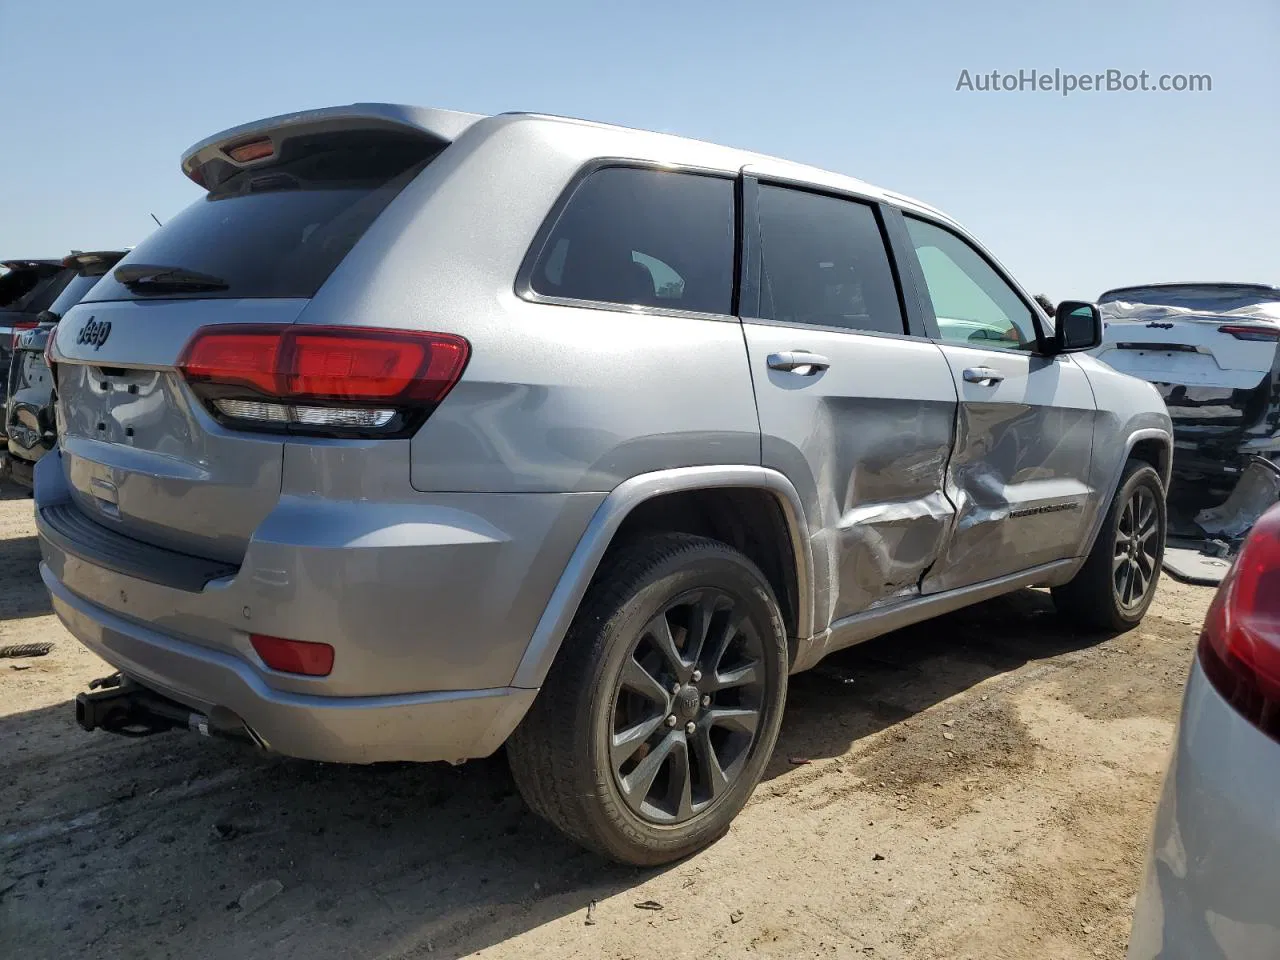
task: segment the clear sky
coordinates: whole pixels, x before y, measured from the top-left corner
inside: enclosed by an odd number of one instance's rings
[[[766,152],[853,175],[933,203],[967,225],[1027,287],[1054,298],[1093,298],[1108,286],[1161,280],[1216,279],[1280,283],[1280,0],[964,0],[780,2],[501,0],[439,3],[428,0],[60,0],[0,0],[0,257],[59,256],[70,250],[136,245],[153,227],[150,212],[165,220],[199,195],[177,167],[183,148],[221,129],[267,115],[347,102],[383,100],[491,113],[513,110],[559,113],[678,133]],[[957,92],[961,74],[1044,71],[1212,75],[1211,93]]]

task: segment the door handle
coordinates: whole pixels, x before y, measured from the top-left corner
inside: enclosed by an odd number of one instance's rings
[[[768,355],[767,364],[770,369],[794,373],[804,376],[811,376],[830,367],[830,361],[824,356],[804,351],[787,351]]]
[[[979,367],[966,368],[963,372],[963,378],[966,382],[983,385],[993,386],[1003,381],[1004,375],[995,369],[983,366]]]

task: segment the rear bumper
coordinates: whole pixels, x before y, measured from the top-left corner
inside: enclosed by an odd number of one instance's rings
[[[1211,686],[1197,660],[1189,678],[1180,726],[1159,807],[1143,886],[1138,895],[1128,960],[1248,960],[1280,957],[1280,778],[1280,745],[1249,725]]]
[[[188,643],[123,619],[72,594],[42,562],[41,573],[58,616],[76,638],[117,669],[143,685],[206,714],[218,706],[234,712],[268,748],[290,756],[327,762],[366,763],[394,760],[423,761],[458,760],[489,755],[499,747],[530,706],[537,691],[509,688],[366,697],[338,697],[295,694],[270,688],[250,664],[236,656]]]
[[[284,754],[329,761],[454,760],[491,754],[517,724],[537,691],[515,687],[515,675],[549,599],[603,494],[412,494],[388,502],[285,495],[252,536],[242,562],[192,584],[175,562],[196,560],[123,537],[104,518],[81,514],[85,529],[50,523],[57,511],[72,509],[57,449],[36,465],[34,490],[44,578],[56,612],[75,636],[129,678],[201,712],[220,706],[240,716],[260,739]],[[253,650],[250,633],[327,643],[335,648],[334,671],[322,679],[274,671]]]

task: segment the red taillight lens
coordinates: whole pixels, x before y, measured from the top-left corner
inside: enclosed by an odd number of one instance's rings
[[[452,387],[466,360],[468,345],[464,338],[433,333],[423,335],[381,330],[344,330],[334,334],[319,328],[304,329],[289,339],[290,354],[285,358],[284,393],[299,398],[338,398],[390,402],[406,398],[438,402]]]
[[[244,329],[214,328],[207,331],[199,331],[185,350],[180,366],[189,381],[216,383],[225,386],[247,386],[269,395],[277,393],[277,370],[282,328],[248,330]]]
[[[1256,523],[1233,566],[1211,604],[1200,639],[1200,659],[1206,674],[1219,692],[1253,724],[1280,741],[1280,507],[1274,507]]]
[[[328,644],[293,640],[264,635],[252,634],[250,638],[252,646],[267,666],[274,670],[310,676],[327,676],[332,670],[334,659],[334,648]]]
[[[44,350],[44,360],[47,367],[52,371],[56,361],[56,352],[55,348],[56,340],[57,326],[55,325],[49,329]]]
[[[38,322],[33,320],[22,320],[12,323],[11,344],[11,349],[16,349],[21,334],[26,331],[34,328],[38,326]]]
[[[185,349],[177,365],[193,389],[220,419],[264,428],[323,435],[399,436],[415,429],[456,384],[469,360],[470,346],[464,338],[453,334],[357,327],[256,326],[226,325],[199,329]]]
[[[1238,339],[1242,340],[1275,342],[1280,340],[1280,327],[1273,327],[1249,324],[1229,324],[1218,327],[1219,332],[1229,334]]]

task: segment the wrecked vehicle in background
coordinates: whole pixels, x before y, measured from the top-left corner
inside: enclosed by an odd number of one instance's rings
[[[0,387],[7,383],[7,399],[0,393],[0,457],[8,455],[9,480],[27,487],[32,486],[34,465],[57,441],[54,404],[55,394],[54,376],[47,363],[45,350],[48,338],[63,314],[82,299],[106,272],[127,254],[123,251],[75,252],[61,261],[61,290],[47,307],[12,335],[12,356],[7,368],[0,366]]]
[[[65,285],[70,276],[58,260],[27,259],[0,261],[0,411],[4,409],[11,354],[16,341],[22,332],[37,325],[36,315],[47,308]],[[4,418],[0,416],[0,481],[8,475],[7,439],[4,427]]]
[[[1170,533],[1198,537],[1206,535],[1232,541],[1241,537],[1280,494],[1280,402],[1280,288],[1261,284],[1233,283],[1171,283],[1119,288],[1103,293],[1098,302],[1104,318],[1104,342],[1094,354],[1115,369],[1152,382],[1164,398],[1174,424],[1175,448],[1169,503]]]

